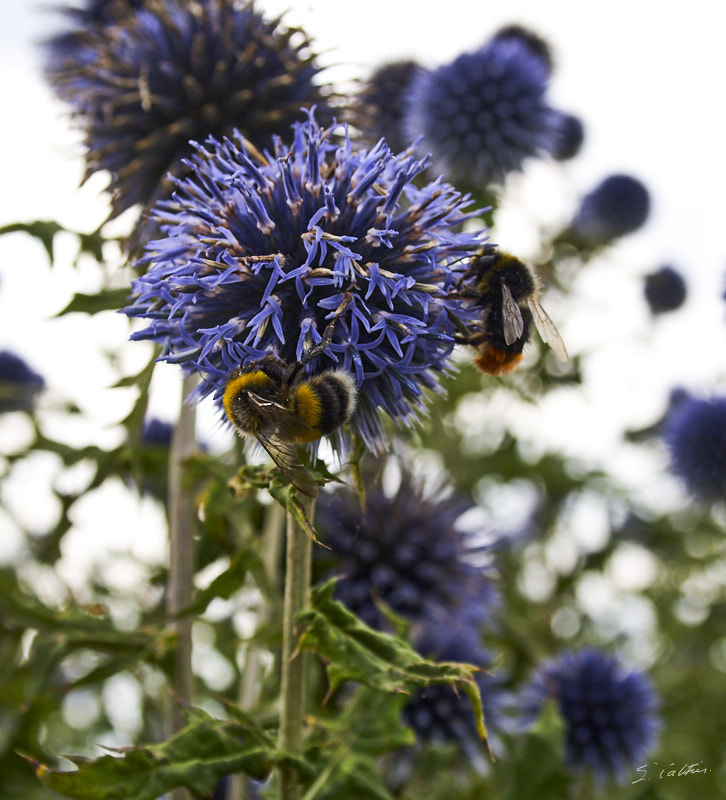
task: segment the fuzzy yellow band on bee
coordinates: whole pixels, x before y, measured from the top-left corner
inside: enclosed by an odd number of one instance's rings
[[[323,435],[320,425],[322,414],[322,405],[318,387],[310,383],[304,383],[294,388],[291,406],[292,410],[306,421],[312,430],[307,433],[296,438],[297,442],[304,443],[314,441]]]
[[[243,373],[230,380],[225,389],[223,400],[225,411],[229,419],[235,423],[236,417],[233,405],[242,392],[250,391],[259,393],[274,387],[274,382],[263,370],[256,370],[255,371]]]

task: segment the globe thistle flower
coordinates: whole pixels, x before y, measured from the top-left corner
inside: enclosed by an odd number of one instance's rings
[[[685,280],[679,272],[671,266],[664,266],[654,272],[647,275],[644,280],[644,296],[652,314],[656,315],[676,310],[682,306],[686,299],[687,291]]]
[[[36,395],[43,390],[45,383],[44,378],[30,368],[22,358],[8,350],[0,351],[0,413],[15,411],[32,411]]]
[[[367,491],[364,511],[355,492],[347,490],[321,494],[316,507],[316,524],[322,540],[330,550],[317,549],[316,556],[318,573],[330,571],[342,577],[337,586],[337,598],[368,625],[380,629],[385,627],[385,618],[375,602],[380,599],[397,614],[409,620],[417,627],[430,625],[435,620],[457,620],[478,624],[490,617],[499,600],[493,580],[473,559],[483,554],[483,547],[473,545],[471,536],[456,525],[471,504],[463,499],[425,490],[421,482],[404,472],[397,490],[389,496],[378,484]]]
[[[299,362],[306,352],[326,339],[330,343],[321,355],[305,364],[301,374],[310,375],[335,366],[354,376],[358,391],[357,409],[349,424],[372,451],[384,447],[379,408],[403,426],[414,423],[425,406],[425,391],[440,391],[439,374],[444,372],[455,341],[452,315],[464,314],[459,301],[447,295],[463,268],[460,260],[481,246],[485,232],[461,232],[469,200],[439,180],[417,189],[411,181],[427,164],[412,157],[395,157],[383,141],[369,151],[355,151],[346,132],[338,142],[330,129],[320,130],[311,113],[309,121],[295,125],[292,146],[276,141],[275,156],[261,154],[239,135],[222,141],[212,138],[188,161],[191,177],[178,181],[173,200],[159,204],[157,216],[167,237],[148,244],[145,260],[152,263],[146,275],[134,282],[135,299],[126,314],[151,319],[149,326],[131,337],[163,343],[162,360],[181,363],[185,371],[202,373],[196,397],[213,395],[219,404],[233,370],[270,354],[289,364]],[[344,444],[339,430],[334,445]]]
[[[600,780],[613,773],[620,780],[649,753],[654,745],[659,725],[656,694],[644,673],[636,670],[628,670],[614,657],[594,649],[565,653],[555,660],[545,663],[537,672],[524,693],[521,706],[524,716],[533,721],[548,700],[555,700],[566,726],[565,754],[569,768],[591,770]]]
[[[363,134],[367,140],[374,142],[381,138],[385,139],[394,152],[403,151],[412,143],[406,139],[403,127],[405,97],[414,78],[422,69],[414,60],[405,60],[386,64],[377,69],[368,80],[358,98],[359,115],[361,119],[357,124],[362,128]]]
[[[671,471],[684,482],[687,488],[699,501],[710,502],[726,499],[726,397],[703,399],[688,397],[677,404],[666,419],[662,435],[669,452]]]
[[[241,4],[232,0],[94,0],[75,14],[81,27],[48,42],[46,76],[61,98],[66,101],[85,135],[87,175],[103,170],[109,171],[112,217],[137,204],[148,206],[171,193],[167,172],[179,176],[185,169],[183,161],[193,152],[189,141],[231,134],[235,127],[260,148],[271,146],[274,134],[283,134],[300,115],[300,107],[317,105],[320,117],[326,112],[325,95],[316,82],[320,70],[310,49],[310,40],[299,29],[282,27],[279,19],[265,21],[251,1]]]
[[[569,113],[557,112],[557,118],[554,126],[556,133],[553,139],[553,147],[550,153],[555,160],[562,161],[568,160],[574,157],[580,152],[584,139],[584,127],[582,121],[577,117]]]
[[[518,36],[505,36],[493,39],[476,52],[461,54],[452,62],[433,71],[422,72],[414,80],[407,98],[405,129],[411,141],[422,135],[421,149],[433,153],[435,169],[455,181],[484,188],[492,182],[501,182],[509,172],[521,169],[527,157],[540,156],[552,150],[557,117],[544,99],[549,77],[549,65],[539,52],[533,52],[532,44]]]
[[[478,772],[483,772],[486,767],[486,760],[469,701],[464,694],[444,685],[434,685],[415,693],[402,711],[403,721],[414,730],[419,740],[443,744],[453,742],[457,744]],[[483,669],[475,678],[480,690],[488,734],[494,736],[490,744],[495,751],[497,746],[496,732],[501,724],[501,710],[506,699],[499,679],[486,670],[492,666],[492,658],[482,645],[479,632],[474,627],[454,623],[429,626],[416,642],[416,648],[421,654],[438,662],[446,661],[472,664]]]
[[[645,186],[636,178],[622,174],[614,174],[605,179],[594,189],[583,198],[571,226],[576,234],[587,241],[597,244],[606,243],[639,229],[645,222],[650,212],[650,195]]]

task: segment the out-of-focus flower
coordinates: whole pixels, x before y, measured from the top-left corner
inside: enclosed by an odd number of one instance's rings
[[[45,383],[43,377],[38,374],[19,356],[9,351],[0,351],[0,413],[15,411],[32,411],[36,395],[43,390]]]
[[[359,497],[348,489],[320,495],[316,509],[316,523],[322,540],[330,550],[315,552],[319,567],[340,576],[336,597],[371,627],[382,628],[385,619],[376,604],[379,599],[416,626],[427,626],[447,619],[480,623],[491,618],[498,601],[498,593],[493,580],[474,559],[483,554],[483,547],[473,544],[473,536],[457,526],[463,513],[471,508],[471,503],[462,498],[429,491],[408,473],[403,472],[398,490],[390,496],[378,485],[367,490],[365,510],[361,510]]]
[[[665,422],[662,435],[670,453],[670,467],[672,472],[684,482],[688,490],[699,500],[709,502],[726,499],[726,397],[703,399],[688,397],[678,404],[668,416]]]
[[[174,429],[174,425],[172,423],[155,418],[150,418],[144,422],[142,430],[142,441],[145,445],[166,447],[170,447]]]
[[[659,314],[676,310],[682,306],[685,301],[687,293],[686,283],[682,275],[673,266],[664,266],[644,278],[644,295],[652,314]]]
[[[81,55],[81,49],[87,44],[86,32],[95,26],[102,27],[111,25],[126,14],[147,4],[149,0],[86,0],[85,5],[64,6],[54,9],[60,12],[66,23],[64,29],[45,42],[46,51],[46,73],[53,84],[61,74],[61,70],[69,68]],[[63,89],[62,83],[56,86],[62,97]]]
[[[47,42],[46,76],[61,98],[66,101],[85,136],[87,175],[107,169],[114,216],[135,205],[148,206],[172,193],[167,174],[180,175],[187,170],[182,161],[193,153],[190,141],[230,135],[235,127],[259,148],[271,147],[274,134],[286,134],[302,108],[317,104],[319,117],[325,116],[325,93],[317,83],[319,71],[309,40],[300,29],[283,27],[279,18],[268,22],[256,11],[253,2],[240,3],[233,0],[112,0],[96,2],[69,14],[77,19],[80,27]]]
[[[571,769],[590,769],[601,779],[611,774],[621,779],[648,754],[654,745],[659,725],[656,694],[645,674],[639,671],[626,669],[616,657],[594,649],[585,649],[566,653],[540,667],[523,695],[521,709],[525,718],[533,720],[548,700],[554,700],[566,724],[566,759]]]
[[[454,61],[435,70],[421,72],[414,80],[408,94],[405,127],[408,138],[412,141],[421,135],[420,151],[433,154],[433,167],[455,182],[484,189],[493,182],[501,182],[508,173],[520,169],[528,157],[541,156],[553,150],[557,115],[549,106],[545,97],[549,75],[549,63],[520,36],[502,36],[491,40],[476,52],[460,54]]]
[[[533,56],[539,59],[547,71],[548,77],[552,72],[554,65],[554,59],[551,46],[548,41],[532,30],[518,24],[510,24],[499,29],[492,37],[491,41],[496,42],[515,41],[527,48],[528,52]]]
[[[554,126],[556,132],[553,138],[553,146],[550,152],[553,158],[559,161],[569,160],[578,154],[584,141],[584,127],[580,118],[569,113],[557,112],[557,120]]]
[[[448,686],[439,685],[429,687],[414,694],[403,710],[403,720],[416,731],[418,739],[442,744],[456,742],[477,771],[484,772],[487,760],[483,745],[478,735],[470,703],[466,695]],[[486,724],[492,747],[496,750],[496,734],[500,721],[500,711],[504,696],[500,680],[487,671],[492,665],[492,659],[481,643],[479,634],[474,627],[452,623],[445,625],[433,625],[427,628],[416,644],[418,652],[439,662],[445,661],[471,664],[482,668],[476,679],[481,694]]]
[[[358,113],[361,118],[359,124],[366,140],[374,142],[383,137],[394,152],[404,151],[411,143],[407,140],[403,127],[405,98],[414,78],[422,69],[415,61],[407,60],[385,64],[378,68],[367,81],[358,97]]]
[[[134,300],[126,314],[151,319],[149,326],[132,337],[162,342],[162,360],[181,363],[185,370],[203,375],[196,396],[214,395],[221,407],[221,396],[233,370],[269,354],[293,364],[325,337],[330,342],[323,354],[304,365],[308,376],[335,365],[354,375],[360,395],[351,426],[372,450],[381,450],[384,443],[379,408],[403,426],[414,423],[425,406],[425,390],[440,391],[439,374],[445,371],[454,345],[455,324],[451,315],[465,314],[459,301],[447,295],[463,268],[461,259],[473,253],[487,237],[484,231],[464,232],[461,224],[476,214],[463,212],[469,200],[441,180],[416,189],[411,180],[427,166],[411,157],[395,157],[383,141],[369,151],[355,150],[346,132],[339,140],[332,129],[321,130],[312,117],[295,126],[292,146],[276,142],[275,157],[262,156],[238,135],[233,140],[211,140],[190,159],[191,176],[179,182],[172,200],[160,204],[156,212],[167,237],[148,244],[145,260],[152,263],[146,275],[134,282]],[[339,430],[334,444],[343,445]]]
[[[650,209],[650,195],[644,184],[632,176],[621,174],[615,174],[606,178],[594,189],[583,198],[571,226],[575,233],[587,241],[597,244],[606,243],[637,230],[643,226],[647,219]]]

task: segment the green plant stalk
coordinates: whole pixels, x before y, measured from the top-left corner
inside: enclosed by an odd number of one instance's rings
[[[306,531],[299,527],[292,516],[288,513],[287,529],[285,586],[283,615],[283,643],[282,650],[281,709],[279,747],[291,755],[300,756],[303,751],[303,722],[305,698],[305,655],[298,650],[299,634],[292,622],[298,612],[308,606],[311,575],[311,562],[312,542]],[[279,768],[279,800],[300,800],[301,788],[296,771],[287,765]],[[305,513],[312,520],[313,500],[305,499]]]
[[[266,571],[271,583],[277,588],[280,582],[279,565],[283,536],[284,511],[278,504],[273,503],[267,508],[266,522],[262,534],[262,555]],[[252,711],[259,701],[259,694],[262,681],[262,667],[258,648],[247,645],[244,656],[244,665],[238,691],[238,704],[243,710]],[[248,777],[243,774],[237,774],[230,776],[225,800],[246,800]],[[262,602],[258,610],[258,627],[264,625],[269,616],[269,607]]]
[[[188,488],[184,486],[184,462],[196,449],[195,429],[196,408],[184,400],[196,386],[197,376],[186,376],[183,381],[180,414],[172,438],[169,465],[169,511],[170,553],[167,610],[171,619],[191,601],[195,568],[193,506]],[[169,734],[172,735],[184,727],[184,720],[178,703],[191,704],[193,695],[192,652],[192,616],[186,616],[174,621],[177,638],[172,685],[174,698],[168,720]],[[171,796],[172,800],[188,800],[189,795],[186,789],[176,789]]]

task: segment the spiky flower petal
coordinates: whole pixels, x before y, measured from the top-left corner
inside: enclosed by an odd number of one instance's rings
[[[367,488],[365,510],[361,509],[359,497],[347,489],[319,496],[316,511],[316,521],[322,540],[330,549],[316,551],[318,570],[327,569],[342,577],[337,586],[337,598],[372,627],[383,628],[384,618],[375,601],[380,599],[396,613],[425,628],[438,620],[469,620],[473,625],[490,618],[497,603],[497,592],[493,580],[474,559],[483,556],[483,549],[473,544],[471,535],[460,529],[459,520],[472,505],[462,498],[426,490],[423,484],[404,471],[396,492],[389,494],[379,485]]]
[[[418,74],[411,87],[407,100],[406,131],[411,141],[422,135],[421,151],[433,153],[435,169],[442,172],[453,181],[485,188],[493,182],[501,182],[508,173],[520,169],[528,157],[543,155],[553,149],[555,114],[545,100],[550,66],[539,51],[533,51],[530,43],[519,36],[511,35],[493,39],[477,51],[460,55],[454,61],[435,70]]]
[[[307,375],[337,365],[355,377],[360,398],[351,425],[371,449],[381,449],[383,442],[379,408],[400,424],[410,425],[425,406],[425,392],[440,390],[438,374],[446,370],[454,342],[454,316],[465,313],[456,297],[446,296],[464,267],[462,260],[477,250],[486,237],[485,231],[462,232],[462,223],[476,214],[463,212],[469,200],[441,180],[417,189],[412,182],[427,164],[410,157],[395,157],[383,141],[369,151],[356,151],[346,133],[338,140],[331,129],[321,130],[313,117],[295,126],[292,146],[276,142],[275,155],[261,155],[239,135],[222,141],[211,139],[187,162],[192,176],[179,182],[173,200],[159,204],[158,218],[167,237],[148,244],[145,260],[152,264],[147,274],[134,283],[135,300],[126,312],[152,321],[133,338],[162,342],[164,360],[181,363],[186,371],[203,375],[196,396],[212,395],[219,401],[232,370],[271,353],[289,364],[297,362],[309,348],[320,343],[332,323],[329,347],[304,367]]]
[[[594,649],[586,649],[575,652],[568,652],[541,667],[524,693],[522,707],[525,714],[533,719],[549,699],[555,700],[566,725],[566,758],[571,768],[591,770],[601,778],[613,774],[621,779],[645,757],[654,745],[659,723],[657,712],[657,697],[647,677],[640,671],[626,669],[617,658]]]
[[[178,175],[184,171],[183,159],[191,155],[190,141],[231,134],[235,127],[260,148],[271,146],[273,134],[285,134],[304,106],[318,105],[318,113],[323,117],[325,98],[316,81],[319,71],[307,37],[298,29],[282,27],[280,20],[266,21],[249,1],[243,4],[230,0],[114,0],[103,4],[93,0],[76,14],[81,26],[48,42],[47,78],[66,102],[85,135],[87,174],[108,170],[114,216],[136,204],[148,205],[170,194],[167,172]]]
[[[698,499],[707,502],[726,500],[726,397],[716,397],[709,399],[686,397],[671,410],[665,422],[662,435],[670,453],[671,471],[683,480],[690,492]]]

